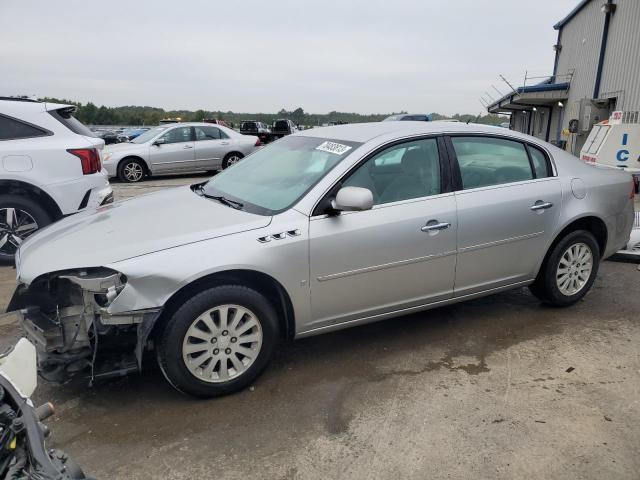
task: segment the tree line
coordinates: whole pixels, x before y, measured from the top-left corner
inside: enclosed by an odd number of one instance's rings
[[[165,110],[161,108],[145,106],[128,106],[114,107],[98,106],[91,102],[85,104],[64,99],[45,97],[39,100],[57,103],[72,104],[77,107],[75,117],[86,125],[112,125],[155,126],[163,119],[181,119],[181,121],[201,121],[205,118],[223,120],[237,125],[244,120],[256,120],[270,125],[278,118],[288,118],[298,125],[311,126],[316,126],[332,122],[360,123],[365,122],[377,122],[392,114],[408,112],[396,112],[381,114],[362,114],[351,112],[342,112],[332,111],[326,114],[319,114],[309,113],[300,108],[290,111],[283,109],[276,113],[240,113],[229,111],[212,111],[201,109],[195,111],[185,110]],[[435,112],[431,114],[433,120],[454,119],[464,122],[469,121],[479,123],[494,125],[507,121],[507,117],[491,114],[484,115],[462,114],[456,114],[452,116],[441,115]]]

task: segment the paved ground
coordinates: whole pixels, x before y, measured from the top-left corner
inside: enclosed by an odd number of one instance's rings
[[[400,478],[507,479],[638,479],[640,472],[640,273],[632,264],[605,262],[592,292],[576,306],[562,311],[543,307],[524,289],[462,304],[283,345],[266,374],[249,390],[221,399],[199,402],[179,395],[169,388],[157,370],[88,389],[82,385],[53,386],[42,383],[36,396],[39,401],[52,400],[59,409],[50,425],[54,433],[52,444],[68,451],[96,478],[139,479],[163,478],[374,479]],[[119,198],[170,184],[190,183],[184,177],[151,181],[141,186],[114,185]],[[13,270],[0,269],[0,303],[6,303],[13,281]],[[18,332],[12,324],[0,327],[3,343]]]

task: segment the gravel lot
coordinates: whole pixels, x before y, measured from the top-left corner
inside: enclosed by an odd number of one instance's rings
[[[52,445],[67,450],[92,475],[100,479],[202,478],[357,479],[411,478],[498,479],[524,478],[557,479],[638,479],[640,472],[640,273],[636,265],[605,261],[592,292],[576,306],[558,311],[541,306],[525,289],[283,345],[270,368],[252,388],[235,395],[207,401],[188,399],[170,389],[156,368],[134,376],[89,388],[78,382],[62,386],[41,383],[35,400],[52,400],[59,410],[50,424],[53,431]],[[206,179],[202,176],[153,179],[137,186],[113,184],[118,199]],[[0,303],[6,306],[14,284],[14,270],[0,268]],[[0,325],[3,345],[19,334],[16,325],[5,322]]]

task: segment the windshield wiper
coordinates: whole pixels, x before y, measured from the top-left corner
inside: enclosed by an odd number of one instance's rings
[[[243,203],[232,200],[220,195],[220,196],[213,195],[207,194],[204,190],[204,186],[200,186],[197,190],[202,196],[206,198],[215,200],[228,206],[235,209],[240,210],[244,207]]]

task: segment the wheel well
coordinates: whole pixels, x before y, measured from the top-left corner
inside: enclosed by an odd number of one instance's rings
[[[51,217],[53,221],[59,220],[63,215],[55,200],[43,190],[31,184],[16,180],[0,180],[0,195],[11,194],[27,195],[42,206]]]
[[[281,329],[281,337],[291,339],[295,334],[295,328],[293,307],[289,295],[281,284],[272,277],[264,273],[250,270],[229,270],[231,271],[218,272],[198,279],[182,288],[171,296],[165,304],[164,308],[153,329],[152,338],[160,334],[175,311],[186,301],[194,295],[204,290],[218,286],[231,284],[245,286],[253,289],[264,295],[272,304],[276,311]]]
[[[225,159],[234,154],[239,155],[242,159],[244,156],[245,155],[241,153],[243,152],[236,151],[232,151],[225,155]]]
[[[145,160],[138,156],[134,155],[130,155],[121,159],[118,163],[117,171],[119,174],[120,167],[122,163],[126,160],[130,159],[134,159],[140,161],[144,169],[146,174],[149,174],[150,171],[148,166]]]
[[[600,256],[604,255],[607,242],[607,229],[605,223],[600,218],[591,216],[578,219],[566,226],[556,237],[548,250],[547,255],[548,256],[558,242],[568,234],[568,233],[579,230],[586,230],[593,234],[598,244],[600,251]]]

